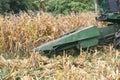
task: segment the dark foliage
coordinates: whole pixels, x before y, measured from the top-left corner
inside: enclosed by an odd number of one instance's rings
[[[66,14],[70,12],[76,12],[85,11],[94,10],[94,4],[93,0],[51,0],[48,5],[47,7],[47,11],[50,12],[52,12],[56,14],[57,13],[58,14],[59,13]]]
[[[5,12],[9,13],[10,12],[18,13],[20,11],[35,10],[37,10],[38,9],[36,5],[34,3],[35,0],[0,0],[0,13],[4,14]]]

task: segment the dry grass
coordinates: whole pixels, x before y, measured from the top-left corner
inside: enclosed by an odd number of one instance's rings
[[[94,52],[90,53],[81,51],[81,55],[77,57],[69,56],[67,56],[67,54],[63,56],[58,56],[50,59],[37,53],[31,53],[31,55],[30,57],[26,59],[26,58],[21,59],[18,57],[14,59],[7,59],[7,61],[4,57],[0,56],[0,74],[1,80],[120,80],[120,55],[119,51],[115,51],[112,46],[108,47],[104,47],[102,50],[104,51],[100,51],[94,50]]]
[[[90,12],[86,13],[80,13],[76,14],[72,13],[72,14],[66,16],[62,16],[60,15],[56,17],[54,17],[50,14],[41,12],[40,14],[35,14],[31,12],[29,14],[21,12],[19,15],[13,15],[2,17],[4,16],[0,15],[0,53],[11,53],[17,54],[19,51],[21,55],[23,50],[27,55],[29,53],[30,57],[26,58],[24,58],[17,56],[16,58],[12,59],[7,59],[1,55],[0,58],[0,79],[3,80],[120,80],[120,51],[115,50],[112,46],[105,46],[101,48],[98,47],[97,49],[95,48],[88,52],[81,51],[81,53],[79,56],[75,57],[69,55],[69,57],[65,51],[63,56],[59,56],[52,58],[48,58],[38,53],[29,52],[32,48],[39,45],[54,39],[63,34],[66,32],[79,27],[83,27],[92,25],[103,26],[103,24],[96,22],[94,18],[95,18],[96,14]],[[14,55],[12,54],[7,54],[10,55]]]
[[[90,12],[86,13],[82,13],[74,14],[75,13],[65,16],[60,16],[54,17],[50,14],[41,12],[42,13],[37,14],[30,12],[29,14],[20,12],[22,13],[18,14],[20,15],[13,15],[2,17],[0,17],[0,42],[2,49],[2,50],[10,52],[17,52],[22,51],[29,52],[32,48],[37,46],[45,42],[47,42],[54,39],[60,35],[61,35],[68,31],[75,29],[79,27],[84,27],[92,25],[97,25],[101,26],[101,24],[95,21],[95,14]]]

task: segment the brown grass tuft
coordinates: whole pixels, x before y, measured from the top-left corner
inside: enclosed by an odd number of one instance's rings
[[[80,13],[76,14],[73,13],[69,15],[64,16],[60,15],[55,17],[48,13],[41,12],[37,14],[30,12],[29,14],[20,12],[19,15],[12,15],[12,14],[8,16],[2,17],[1,15],[0,20],[0,47],[2,47],[2,50],[9,52],[18,52],[20,51],[29,52],[32,48],[37,46],[54,39],[58,37],[59,35],[63,35],[64,33],[77,28],[80,27],[85,27],[93,25],[101,26],[102,24],[95,21],[96,14],[91,12],[84,13]]]
[[[45,56],[41,56],[39,53],[29,52],[33,47],[37,46],[49,41],[57,38],[58,36],[63,34],[68,31],[75,29],[79,27],[84,27],[92,25],[102,26],[103,24],[96,22],[94,18],[95,18],[96,14],[89,12],[85,13],[81,13],[75,14],[73,13],[69,15],[63,16],[61,15],[54,17],[50,14],[42,12],[38,14],[31,12],[29,14],[21,12],[19,15],[12,15],[6,16],[4,17],[0,15],[0,53],[4,51],[5,52],[11,52],[16,53],[20,52],[22,55],[22,51],[27,53],[31,56],[27,58],[23,58],[18,56],[12,59],[7,58],[9,59],[4,58],[1,54],[0,59],[0,80],[119,80],[120,78],[120,51],[115,50],[110,44],[110,46],[98,47],[97,49],[95,48],[92,49],[88,52],[81,51],[81,53],[79,56],[75,57],[65,54],[62,56],[57,56],[53,58],[48,58]],[[13,56],[12,54],[9,55]]]

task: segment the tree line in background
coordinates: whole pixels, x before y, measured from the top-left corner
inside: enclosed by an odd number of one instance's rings
[[[60,14],[58,13],[62,14],[66,14],[70,12],[76,12],[85,11],[94,10],[94,4],[93,0],[0,0],[0,13],[3,14],[12,12],[15,13],[19,13],[21,11],[25,11],[27,12],[29,10],[36,11],[40,10],[48,12],[51,12],[55,14]]]

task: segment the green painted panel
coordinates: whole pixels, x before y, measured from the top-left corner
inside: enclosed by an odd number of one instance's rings
[[[73,33],[62,37],[57,40],[56,41],[55,43],[57,45],[55,46],[68,43],[82,40],[91,38],[96,37],[98,37],[100,35],[99,32],[98,28],[95,26],[90,26],[92,27],[88,27],[83,29],[77,30],[77,31]]]
[[[82,40],[88,40],[94,38],[98,39],[100,35],[98,28],[95,26],[90,26],[92,27],[82,28],[84,29],[79,29],[72,33],[59,38],[53,41],[51,41],[40,46],[35,49],[36,51],[43,50],[41,51],[48,50],[52,50],[55,48],[53,47],[64,45],[75,42],[79,41],[83,41],[83,43],[86,43]],[[95,41],[95,43],[93,45],[97,43]]]
[[[94,39],[85,40],[81,41],[80,44],[80,48],[87,48],[88,46],[88,48],[92,46],[98,45],[98,39],[96,38],[92,38]]]

